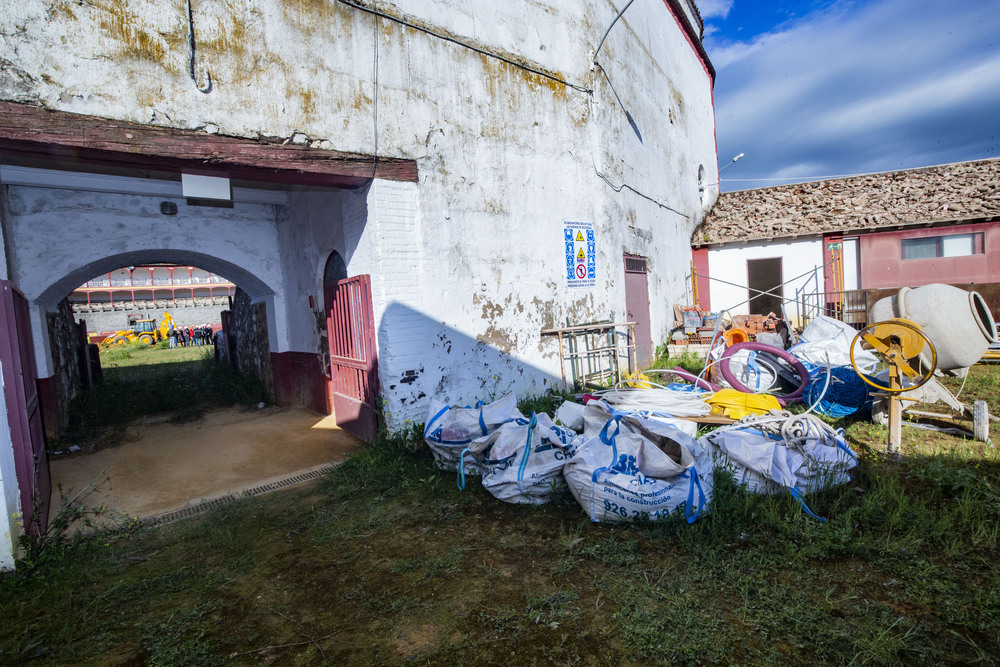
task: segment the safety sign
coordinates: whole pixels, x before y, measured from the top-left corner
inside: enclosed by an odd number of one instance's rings
[[[596,262],[597,246],[592,223],[563,221],[566,268],[567,286],[571,288],[593,288],[596,284]]]

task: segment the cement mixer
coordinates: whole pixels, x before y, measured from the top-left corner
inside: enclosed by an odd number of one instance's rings
[[[921,366],[934,372],[963,378],[970,367],[981,359],[991,344],[998,341],[996,323],[987,304],[980,294],[943,284],[932,284],[915,288],[904,287],[894,296],[879,300],[872,306],[870,321],[875,323],[901,318],[917,324],[929,343],[920,354]],[[931,403],[941,400],[958,413],[968,415],[973,421],[975,439],[988,441],[989,421],[1000,421],[989,415],[985,401],[976,401],[971,408],[963,404],[935,379],[930,379],[918,387],[907,391],[907,397],[923,403]],[[873,410],[873,419],[878,422],[887,422],[888,403],[877,400]],[[943,418],[952,416],[911,410],[909,414]],[[936,364],[931,360],[932,351],[936,351]]]

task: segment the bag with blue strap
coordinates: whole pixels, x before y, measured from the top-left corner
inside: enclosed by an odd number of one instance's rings
[[[570,429],[554,424],[549,414],[532,414],[527,418],[519,418],[504,424],[491,435],[473,441],[462,454],[463,464],[472,457],[483,470],[482,484],[493,496],[502,501],[515,504],[542,504],[549,501],[558,490],[565,487],[562,471],[565,463],[573,457],[576,446],[583,438]],[[465,465],[460,465],[458,472],[458,488],[465,490]]]
[[[691,436],[673,426],[639,416],[618,414],[608,420],[597,437],[590,438],[579,446],[574,457],[565,466],[563,473],[574,497],[594,522],[615,522],[639,520],[661,520],[680,512],[689,523],[694,523],[711,500],[711,464],[707,457],[700,458],[708,464],[700,475],[698,465],[700,448]]]
[[[481,400],[474,406],[451,406],[436,399],[431,399],[428,417],[425,423],[424,438],[433,453],[437,467],[444,470],[456,471],[462,451],[474,440],[490,435],[505,423],[523,416],[516,407],[516,396],[511,393],[492,403],[484,404]],[[475,458],[468,458],[465,471],[468,474],[481,474],[482,470]]]
[[[824,422],[810,414],[796,415],[775,412],[761,417],[748,417],[732,426],[721,428],[702,437],[699,442],[711,451],[718,464],[732,473],[736,481],[752,493],[765,494],[789,493],[799,502],[806,513],[822,522],[827,520],[816,515],[805,502],[803,495],[848,482],[850,478],[848,471],[856,467],[858,462],[856,453],[847,446],[842,430],[835,430]]]

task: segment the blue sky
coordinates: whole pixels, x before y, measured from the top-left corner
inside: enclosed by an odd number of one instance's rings
[[[705,46],[717,71],[715,101],[720,168],[741,152],[746,156],[720,173],[723,192],[803,181],[826,177],[902,169],[1000,156],[1000,0],[696,0],[705,21]]]

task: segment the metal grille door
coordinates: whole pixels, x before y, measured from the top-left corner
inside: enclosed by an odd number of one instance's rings
[[[0,361],[2,365],[4,396],[15,460],[16,475],[20,492],[21,509],[26,530],[33,534],[46,530],[50,493],[50,483],[36,379],[36,372],[27,301],[8,281],[0,281]]]
[[[377,352],[372,302],[370,276],[362,274],[325,287],[325,296],[331,372],[331,396],[338,426],[364,440],[371,441],[377,432],[377,413],[378,381]]]

